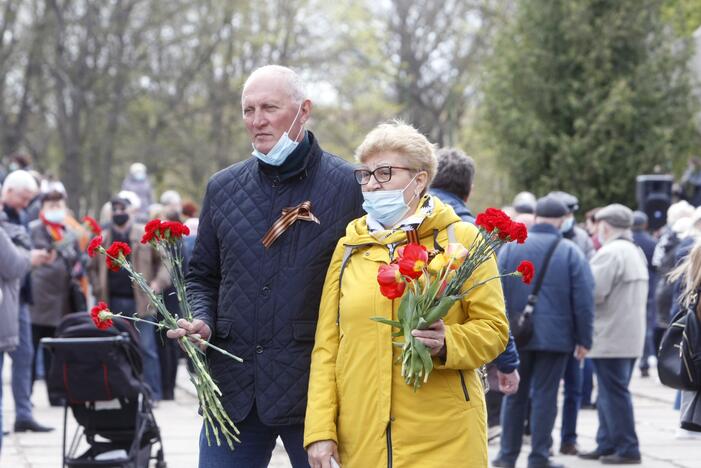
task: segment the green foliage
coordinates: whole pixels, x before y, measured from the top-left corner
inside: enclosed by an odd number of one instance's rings
[[[697,29],[701,26],[701,1],[697,0],[664,0],[661,11],[664,20],[674,27],[680,35],[689,36]]]
[[[618,201],[634,207],[634,181],[637,174],[650,173],[657,165],[664,171],[670,171],[689,155],[699,139],[693,122],[695,107],[686,66],[690,55],[689,44],[671,35],[660,19],[660,0],[623,0],[612,2],[597,0],[522,0],[513,23],[500,37],[490,67],[485,93],[485,115],[490,137],[501,163],[508,169],[516,190],[526,189],[541,194],[558,189],[576,193],[585,209]]]

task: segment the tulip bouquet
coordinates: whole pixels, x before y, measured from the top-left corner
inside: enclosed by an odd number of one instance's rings
[[[178,340],[193,365],[190,378],[196,389],[201,409],[205,422],[205,433],[211,445],[210,435],[214,435],[217,445],[221,445],[221,437],[225,439],[230,448],[234,449],[234,441],[239,442],[237,436],[239,432],[225,411],[220,400],[221,392],[209,373],[205,355],[198,345],[210,348],[240,362],[240,358],[200,338],[183,337]],[[99,234],[90,241],[87,248],[88,256],[93,257],[99,253],[105,256],[107,267],[113,271],[126,270],[132,280],[147,296],[151,304],[164,319],[158,323],[134,316],[126,316],[111,311],[106,303],[100,301],[90,312],[95,325],[102,330],[111,327],[115,318],[147,323],[160,329],[173,330],[178,328],[177,321],[178,317],[169,312],[164,303],[162,296],[153,291],[143,276],[133,268],[127,257],[131,252],[129,245],[122,242],[114,242],[107,248],[103,247],[103,238]],[[184,318],[192,321],[192,313],[186,298],[185,282],[182,269],[181,240],[183,236],[189,234],[189,229],[181,223],[154,219],[145,225],[145,232],[141,240],[141,244],[148,244],[158,251],[171,277]]]
[[[474,272],[484,263],[489,260],[502,245],[508,242],[524,243],[527,236],[527,230],[524,224],[512,221],[503,211],[490,208],[476,217],[479,234],[468,248],[458,243],[449,243],[442,252],[429,252],[424,246],[412,243],[397,249],[397,257],[389,265],[380,265],[377,278],[382,295],[392,300],[401,298],[396,321],[374,316],[372,320],[398,328],[393,337],[404,337],[404,341],[393,343],[402,348],[401,356],[402,374],[406,383],[413,386],[415,391],[426,382],[433,368],[433,362],[428,348],[411,334],[414,329],[426,329],[445,316],[454,304],[468,295],[473,290],[493,280],[506,276],[520,276],[525,283],[531,283],[534,272],[532,262],[523,261],[514,272],[494,276],[472,284],[467,288],[463,288]]]

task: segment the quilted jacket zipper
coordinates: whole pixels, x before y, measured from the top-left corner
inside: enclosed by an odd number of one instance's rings
[[[389,422],[387,426],[386,433],[387,455],[387,466],[388,468],[392,468],[393,464],[392,455],[392,449],[391,426],[391,422]]]
[[[460,377],[461,385],[465,399],[466,401],[470,401],[470,399],[466,384],[462,370],[458,370],[459,375]]]

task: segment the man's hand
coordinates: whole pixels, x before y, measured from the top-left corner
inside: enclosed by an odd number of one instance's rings
[[[586,358],[587,353],[588,354],[589,350],[581,345],[577,345],[575,349],[575,356],[577,360],[581,361]]]
[[[424,330],[416,330],[412,331],[412,335],[429,349],[431,356],[445,356],[445,326],[443,320],[439,320],[435,322],[428,328]]]
[[[309,465],[313,468],[335,468],[331,463],[331,458],[335,459],[336,463],[340,466],[340,459],[337,448],[337,444],[332,440],[325,440],[311,443],[307,449]]]
[[[41,266],[53,262],[56,258],[56,252],[52,250],[53,251],[48,251],[45,249],[32,249],[30,252],[30,262],[33,267]]]
[[[210,328],[203,320],[195,319],[191,322],[190,322],[185,319],[180,319],[176,322],[179,328],[167,331],[167,338],[176,339],[186,336],[194,343],[198,345],[200,349],[204,351],[207,346],[200,342],[203,340],[208,341],[212,333]]]
[[[160,285],[158,281],[154,280],[150,282],[150,288],[157,294],[161,294],[162,291]]]
[[[512,395],[517,392],[519,387],[520,377],[518,370],[514,370],[513,372],[509,373],[503,373],[497,370],[498,381],[499,385],[499,391],[507,395]]]

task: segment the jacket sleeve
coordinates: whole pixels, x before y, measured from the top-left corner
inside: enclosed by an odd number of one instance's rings
[[[339,343],[339,328],[336,322],[339,309],[340,294],[339,289],[339,277],[344,247],[341,239],[336,247],[326,277],[321,300],[315,339],[315,344],[312,352],[307,407],[304,428],[304,446],[306,447],[315,442],[325,440],[333,440],[338,442],[336,427],[336,421],[338,404],[335,375],[335,369]]]
[[[493,360],[505,350],[509,335],[509,325],[505,313],[505,305],[501,281],[494,279],[481,286],[474,289],[462,300],[462,306],[467,319],[464,323],[447,325],[445,334],[446,358],[444,363],[437,363],[436,368],[441,369],[475,369]],[[482,264],[465,284],[464,291],[473,284],[495,277],[499,274],[494,254],[489,260]],[[470,246],[471,239],[463,244]]]
[[[29,271],[31,266],[29,252],[26,250],[14,245],[6,232],[0,226],[0,265],[3,265],[0,269],[0,278],[6,281],[10,281],[20,279]]]
[[[590,264],[595,284],[594,293],[594,299],[596,305],[603,303],[610,293],[619,273],[618,261],[615,252],[604,247],[592,258]]]
[[[511,373],[519,367],[520,363],[520,358],[512,335],[509,331],[509,339],[505,351],[502,353],[495,359],[494,363],[499,371],[505,374]]]
[[[212,221],[211,194],[212,181],[207,186],[200,218],[197,238],[187,277],[187,297],[192,309],[193,317],[204,321],[214,334],[215,327],[219,289],[221,277],[219,243]]]
[[[572,252],[570,260],[570,283],[572,286],[572,298],[575,328],[575,343],[582,346],[587,349],[591,349],[593,332],[594,303],[594,299],[592,291],[594,291],[594,280],[591,269],[587,261],[581,253],[576,249],[571,249]]]

